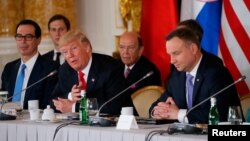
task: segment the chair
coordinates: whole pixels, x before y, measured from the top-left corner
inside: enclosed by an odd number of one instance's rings
[[[134,92],[131,96],[133,103],[138,113],[139,117],[148,118],[149,118],[149,109],[152,103],[158,99],[165,90],[164,87],[160,86],[152,85],[151,86],[147,86],[140,89]]]
[[[247,118],[247,111],[249,107],[250,109],[250,94],[246,94],[248,95],[245,95],[241,97],[240,98],[242,108],[244,117],[245,117],[246,120]]]

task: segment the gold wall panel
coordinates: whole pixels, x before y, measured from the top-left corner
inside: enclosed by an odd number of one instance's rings
[[[130,29],[128,28],[132,28],[132,31],[136,32],[140,32],[140,23],[141,15],[141,11],[142,5],[141,7],[142,0],[120,0],[120,7],[121,17],[122,15],[124,25],[127,31]],[[131,26],[129,24],[130,20],[132,23],[132,27],[128,27]]]
[[[78,29],[77,25],[76,10],[76,0],[0,0],[0,18],[1,16],[0,25],[0,37],[5,37],[14,36],[15,32],[16,25],[23,19],[31,19],[35,21],[39,24],[42,29],[42,33],[44,37],[48,35],[47,23],[50,18],[55,14],[60,14],[64,15],[70,20],[72,29]]]
[[[23,7],[23,0],[0,0],[0,18],[1,16],[0,25],[0,37],[9,37],[14,36],[15,32],[16,32],[15,30],[16,26],[20,20],[22,20],[24,16]]]
[[[64,15],[70,20],[72,29],[76,29],[77,27],[76,8],[76,0],[24,0],[24,5],[25,9],[24,10],[24,14],[25,18],[28,18],[34,20],[39,23],[39,24],[42,29],[43,36],[48,36],[48,31],[47,24],[49,19],[55,14],[62,14]]]

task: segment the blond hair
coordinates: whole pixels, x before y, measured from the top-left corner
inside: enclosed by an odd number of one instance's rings
[[[91,46],[90,42],[89,40],[85,34],[79,30],[72,30],[74,31],[70,31],[65,34],[60,38],[59,43],[59,48],[64,45],[76,40],[79,40],[80,43],[85,43],[83,42],[90,44],[90,48]]]

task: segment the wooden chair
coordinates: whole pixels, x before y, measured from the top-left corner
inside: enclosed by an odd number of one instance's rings
[[[247,118],[247,111],[249,107],[250,109],[250,94],[246,94],[248,95],[245,95],[241,97],[240,98],[242,108],[243,112],[243,116],[244,116],[246,120]]]
[[[150,85],[152,86],[147,86],[140,89],[134,92],[131,96],[133,103],[139,115],[139,117],[149,118],[149,109],[152,103],[156,101],[161,95],[165,90],[164,87],[160,86]]]

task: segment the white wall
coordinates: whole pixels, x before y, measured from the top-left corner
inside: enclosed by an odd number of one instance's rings
[[[123,32],[123,28],[122,30],[118,27],[116,27],[117,15],[119,16],[119,12],[118,15],[116,9],[118,5],[117,4],[119,0],[77,0],[78,5],[80,6],[78,7],[79,15],[78,16],[80,28],[86,33],[90,40],[92,44],[94,52],[102,53],[110,55],[116,50],[115,43],[115,35],[119,35]]]

